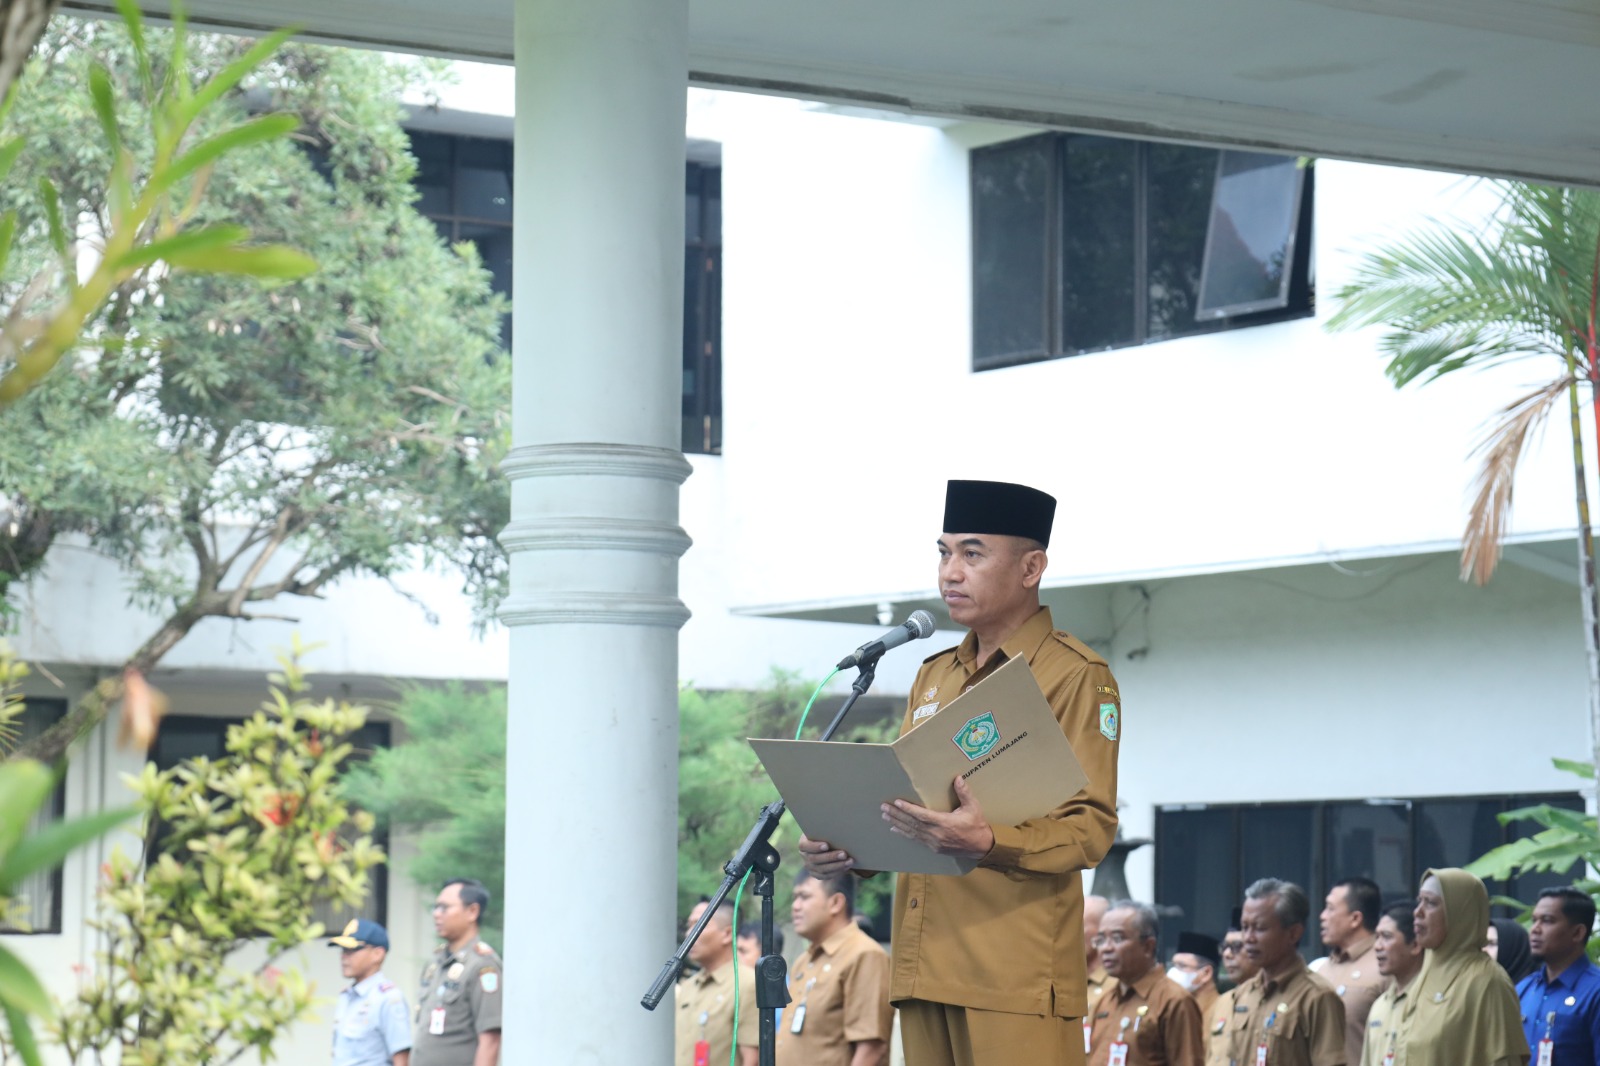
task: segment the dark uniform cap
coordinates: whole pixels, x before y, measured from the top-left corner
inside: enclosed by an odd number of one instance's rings
[[[385,929],[382,925],[367,919],[352,919],[345,927],[341,935],[329,939],[329,946],[353,949],[369,946],[379,947],[387,950],[390,945],[389,938]]]
[[[1182,954],[1192,954],[1210,963],[1214,968],[1220,965],[1221,957],[1219,942],[1215,938],[1202,933],[1185,931],[1180,933],[1177,941],[1176,952]]]
[[[942,531],[949,533],[965,532],[1015,536],[1029,538],[1048,546],[1056,505],[1055,497],[1028,486],[1002,482],[963,480],[950,480],[948,484]]]

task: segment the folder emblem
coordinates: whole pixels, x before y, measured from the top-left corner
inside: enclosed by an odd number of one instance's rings
[[[969,761],[974,761],[989,753],[1000,739],[999,732],[993,714],[988,712],[967,721],[952,739]]]

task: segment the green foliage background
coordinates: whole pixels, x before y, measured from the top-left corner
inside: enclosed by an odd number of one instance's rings
[[[489,924],[498,926],[504,891],[506,693],[502,686],[475,688],[454,684],[440,687],[411,686],[403,690],[392,711],[405,728],[404,740],[348,774],[344,786],[350,799],[390,826],[419,832],[418,855],[408,864],[411,875],[423,885],[436,885],[455,875],[482,879],[494,895]],[[677,904],[680,916],[721,883],[723,865],[747,835],[762,806],[777,796],[745,737],[792,737],[812,687],[792,674],[774,671],[763,689],[707,692],[684,686],[680,691],[679,823]],[[787,816],[774,841],[784,859],[774,894],[779,922],[787,920],[792,878],[799,866],[794,847],[800,831]],[[894,737],[899,716],[849,724],[841,731],[844,740],[882,740]],[[873,913],[892,889],[892,879],[880,877],[861,883],[857,909]],[[816,736],[838,708],[838,698],[818,698],[806,734]],[[757,917],[753,895],[741,907],[741,920]]]

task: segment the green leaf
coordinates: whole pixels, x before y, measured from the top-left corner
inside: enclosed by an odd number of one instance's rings
[[[1556,768],[1591,780],[1595,778],[1595,766],[1591,762],[1558,758],[1552,758],[1552,764]]]
[[[51,1000],[37,977],[22,961],[7,948],[0,944],[0,1003],[34,1016],[50,1016],[53,1012]]]
[[[0,182],[4,181],[16,160],[20,155],[24,145],[23,137],[17,136],[9,139],[0,145]]]
[[[5,818],[0,821],[0,856],[8,855],[20,840],[28,822],[47,800],[55,786],[55,777],[45,765],[35,760],[0,763],[0,811],[5,811]]]
[[[235,245],[249,238],[249,230],[242,226],[229,224],[219,224],[181,233],[135,247],[117,259],[113,268],[120,270],[142,267],[161,260],[172,262],[172,256],[189,252]]]
[[[0,860],[0,896],[9,895],[22,880],[35,873],[57,867],[71,851],[102,836],[138,813],[137,808],[124,807],[54,824],[25,837]]]
[[[149,52],[144,32],[142,13],[134,0],[115,0],[117,9],[128,32],[134,53],[141,85],[147,97],[154,99],[155,89]]]
[[[76,266],[69,258],[67,236],[61,212],[59,196],[53,184],[45,177],[41,176],[39,180],[40,193],[43,200],[48,224],[50,241],[60,260],[70,288],[76,289]]]
[[[247,275],[260,278],[295,279],[305,276],[319,269],[316,260],[298,250],[282,245],[234,246],[203,248],[166,256],[166,260],[173,268],[207,273]]]
[[[176,112],[176,132],[181,136],[200,114],[269,58],[296,32],[298,28],[287,28],[275,32],[259,40],[243,55],[217,73]]]
[[[27,1015],[28,1014],[0,1001],[0,1009],[6,1020],[11,1044],[18,1054],[25,1066],[42,1066],[42,1058]]]
[[[14,238],[16,223],[16,212],[12,210],[0,215],[0,269],[2,269],[8,261],[12,243]]]
[[[101,63],[96,62],[91,65],[89,72],[89,86],[95,112],[107,141],[107,147],[115,157],[120,152],[122,140],[116,115],[114,93],[108,71]]]
[[[161,168],[149,181],[146,191],[159,195],[166,192],[173,185],[228,152],[251,145],[267,142],[285,136],[298,127],[299,119],[291,114],[274,114],[263,116],[207,139]]]

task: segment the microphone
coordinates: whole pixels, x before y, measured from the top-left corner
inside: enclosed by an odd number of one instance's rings
[[[873,641],[862,645],[839,662],[837,669],[843,670],[872,663],[888,651],[912,640],[926,638],[934,632],[934,619],[927,610],[919,610],[912,613],[907,620]]]

